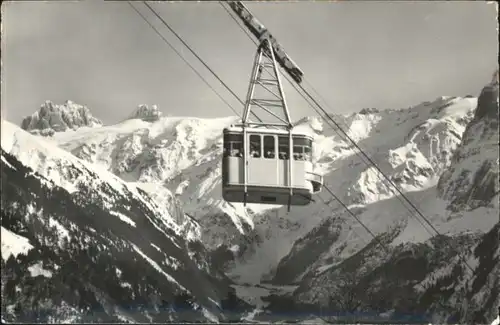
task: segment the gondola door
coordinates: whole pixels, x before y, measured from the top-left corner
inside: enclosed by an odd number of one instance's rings
[[[258,186],[263,171],[259,169],[261,169],[260,162],[262,158],[262,138],[260,134],[256,134],[248,133],[247,138],[248,144],[246,156],[247,179],[248,185]]]

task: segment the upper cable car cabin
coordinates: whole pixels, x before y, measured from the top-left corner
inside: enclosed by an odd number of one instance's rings
[[[245,127],[245,135],[241,126],[231,126],[223,130],[222,190],[224,199],[229,202],[237,202],[263,204],[289,205],[308,205],[312,200],[312,195],[320,191],[322,186],[322,176],[313,173],[312,156],[313,138],[307,135],[291,132],[291,148],[290,146],[290,134],[287,130],[254,128],[250,127]]]

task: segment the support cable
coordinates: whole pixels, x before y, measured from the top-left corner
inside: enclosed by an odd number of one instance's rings
[[[428,233],[432,235],[428,228],[423,224],[422,219],[437,235],[442,236],[442,235],[423,214],[418,208],[380,168],[376,164],[364,151],[343,129],[326,111],[318,101],[299,83],[299,87],[303,92],[315,105],[322,112],[324,116],[320,115],[327,123],[339,136],[348,140],[357,150],[356,153],[368,167],[370,163],[377,171],[377,175],[380,180],[388,182],[398,193],[393,193],[402,204],[410,213],[422,226]],[[249,37],[252,42],[256,43],[247,32],[221,3],[221,4],[231,17],[245,33]],[[461,254],[458,254],[469,270],[473,273],[473,269]],[[311,89],[319,96],[319,93],[314,88],[311,83],[304,78],[304,82],[308,84]],[[318,113],[318,110],[313,107],[309,101],[305,98],[291,82],[287,79],[302,96],[313,109]],[[417,218],[414,212],[405,204],[405,202],[417,213],[421,219]],[[334,127],[329,122],[333,123]],[[343,134],[341,135],[338,131],[339,131]]]
[[[144,5],[148,7],[159,20],[171,31],[192,54],[211,72],[213,76],[217,78],[220,83],[243,105],[244,105],[244,103],[227,85],[198,55],[182,38],[179,34],[177,34],[159,14],[145,1],[143,1]],[[255,117],[261,122],[263,121],[254,114]]]
[[[162,39],[192,70],[224,103],[237,115],[239,115],[233,106],[232,106],[217,92],[199,72],[184,58],[180,52],[176,50],[174,46],[159,32],[157,28],[152,25],[149,21],[130,1],[126,1],[133,9]]]

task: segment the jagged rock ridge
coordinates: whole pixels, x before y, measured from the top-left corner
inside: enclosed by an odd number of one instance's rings
[[[148,105],[142,104],[135,109],[129,117],[129,119],[141,119],[148,122],[154,122],[159,120],[162,116],[162,112],[158,110],[158,109],[157,105],[152,105],[150,108]]]
[[[97,127],[102,126],[102,122],[93,116],[90,111],[86,106],[80,105],[68,100],[63,105],[57,105],[50,101],[46,101],[40,108],[40,110],[22,120],[21,128],[35,134],[46,135],[52,135],[56,132],[62,132],[70,129],[75,130],[81,127]]]

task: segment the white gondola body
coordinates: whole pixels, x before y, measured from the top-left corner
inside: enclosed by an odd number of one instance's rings
[[[245,202],[244,188],[246,179],[247,192],[246,203],[286,205],[306,205],[310,203],[312,195],[320,190],[322,182],[321,176],[313,173],[312,152],[313,138],[307,135],[292,132],[293,155],[290,169],[289,152],[289,132],[285,130],[246,127],[245,137],[248,145],[244,146],[243,141],[244,132],[242,126],[232,126],[223,130],[224,136],[224,148],[222,166],[222,176],[223,198],[229,202]],[[247,152],[242,151],[245,146]],[[290,188],[292,194],[290,198]]]

